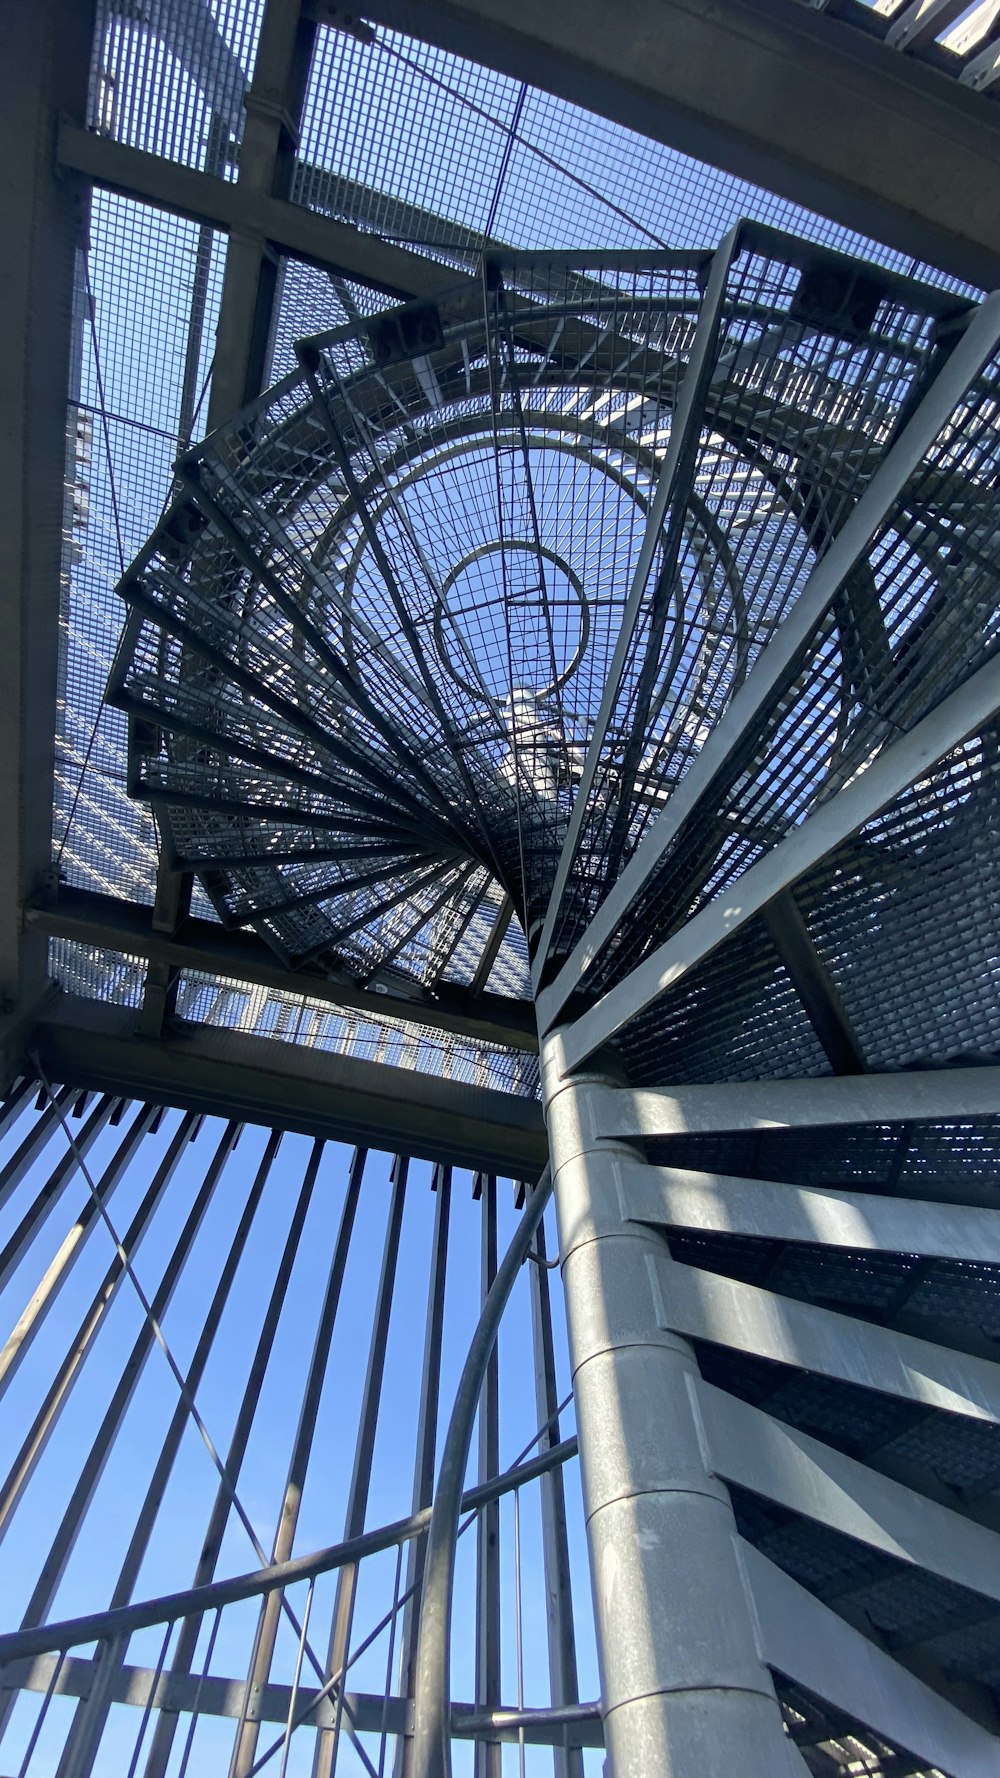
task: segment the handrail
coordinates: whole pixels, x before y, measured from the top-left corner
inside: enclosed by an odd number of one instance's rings
[[[551,1172],[547,1165],[530,1197],[488,1294],[466,1359],[448,1427],[430,1519],[415,1670],[412,1778],[451,1778],[450,1691],[450,1655],[455,1549],[462,1506],[462,1489],[475,1420],[486,1371],[510,1292],[551,1194]]]
[[[427,1507],[409,1516],[313,1553],[230,1578],[105,1611],[0,1635],[0,1665],[51,1652],[60,1652],[91,1641],[128,1635],[137,1630],[206,1612],[326,1573],[418,1536],[430,1527],[433,1509]],[[470,1489],[461,1498],[460,1511],[472,1511],[534,1479],[578,1454],[577,1439],[571,1436],[543,1454]]]

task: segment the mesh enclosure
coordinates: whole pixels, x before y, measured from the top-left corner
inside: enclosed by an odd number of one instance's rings
[[[294,374],[187,462],[191,499],[173,508],[122,587],[132,613],[113,683],[114,700],[131,711],[133,784],[153,794],[173,860],[199,869],[219,911],[230,921],[257,921],[290,960],[335,951],[369,973],[389,957],[413,967],[405,922],[421,930],[432,904],[406,903],[404,884],[434,878],[434,912],[451,884],[452,946],[439,933],[430,948],[443,969],[477,913],[461,899],[494,881],[516,901],[523,928],[543,904],[566,825],[573,784],[609,664],[621,603],[641,542],[657,458],[633,429],[670,410],[696,304],[698,263],[576,265],[545,261],[505,266],[491,287],[336,330],[304,349],[305,373]],[[362,923],[357,859],[381,847],[380,881],[370,880],[364,960],[341,946]],[[400,331],[427,326],[433,350],[412,356]],[[355,869],[341,910],[334,853]],[[377,921],[395,907],[401,911],[384,931]],[[392,875],[391,854],[414,874]]]
[[[299,348],[300,368],[185,460],[183,495],[122,584],[132,614],[112,684],[114,702],[132,712],[132,787],[152,795],[174,864],[196,868],[223,919],[258,925],[288,961],[336,957],[366,978],[386,964],[447,971],[491,881],[511,898],[530,942],[545,914],[561,858],[572,856],[553,943],[556,956],[576,939],[802,591],[942,356],[961,316],[940,293],[869,273],[756,228],[744,228],[714,261],[712,300],[704,255],[490,256],[482,274],[437,301],[387,311],[340,285],[295,273],[278,313],[346,317]],[[972,546],[946,548],[934,583],[923,542],[904,573],[899,514],[818,627],[815,658],[763,713],[710,818],[698,811],[584,988],[613,979],[855,771],[959,682],[984,642],[979,574],[974,618],[958,619],[951,568],[964,589]],[[823,1070],[824,1060],[777,960],[759,943],[690,986],[688,1014],[673,1007],[667,1023],[683,1038],[697,1005],[705,1077]],[[948,509],[952,529],[967,510],[981,560],[995,406],[984,383],[949,420],[907,494],[941,501],[957,478],[980,475],[982,488]],[[712,994],[725,1003],[724,1064],[709,1054]],[[667,1040],[660,1015],[631,1041],[631,1059]],[[668,496],[647,522],[658,476]]]

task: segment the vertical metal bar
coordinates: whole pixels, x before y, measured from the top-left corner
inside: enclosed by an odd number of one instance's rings
[[[480,1510],[477,1527],[476,1707],[481,1713],[499,1707],[501,1700],[500,1635],[500,1501],[493,1500]],[[496,1341],[490,1353],[479,1409],[479,1447],[478,1478],[481,1483],[499,1474],[499,1355]],[[496,1178],[491,1175],[482,1180],[481,1207],[481,1303],[484,1304],[497,1273],[497,1201]],[[474,1778],[502,1778],[502,1748],[499,1742],[476,1742]]]
[[[120,1256],[115,1255],[68,1347],[65,1356],[0,1490],[0,1540],[5,1534],[18,1503],[52,1435],[87,1356],[126,1275]],[[184,1149],[191,1139],[196,1119],[194,1112],[185,1114],[122,1241],[130,1260],[134,1257],[154,1212],[175,1171]],[[34,1329],[24,1330],[16,1357],[19,1362]]]
[[[606,1073],[569,1077],[558,1033],[543,1044],[543,1090],[557,1203],[600,1661],[605,1740],[615,1778],[702,1778],[726,1772],[760,1775],[790,1773],[793,1762],[769,1671],[762,1660],[729,1492],[708,1469],[698,1407],[700,1372],[688,1341],[665,1332],[649,1266],[659,1247],[650,1230],[622,1218],[616,1186],[616,1165],[630,1150],[602,1137],[594,1115],[595,1095],[617,1084]]]
[[[170,1643],[175,1627],[174,1622],[167,1624],[154,1674],[145,1703],[141,1720],[127,1774],[127,1778],[136,1778],[139,1760],[148,1723],[153,1710],[160,1678],[165,1664]]]
[[[558,1465],[540,1479],[540,1495],[550,1693],[552,1705],[576,1704],[579,1698],[563,1470]],[[539,1425],[544,1428],[539,1440],[539,1451],[544,1452],[561,1442],[546,1242],[543,1220],[536,1230],[534,1248],[536,1263],[529,1266],[536,1407]],[[584,1778],[582,1749],[554,1749],[554,1778]]]
[[[272,1554],[273,1562],[287,1561],[291,1553],[327,1367],[331,1342],[358,1204],[367,1151],[358,1148],[353,1155],[346,1194],[306,1382]],[[277,1591],[268,1596],[261,1610],[247,1681],[247,1696],[266,1683],[272,1662],[281,1606],[281,1597]],[[260,1725],[244,1716],[234,1741],[230,1768],[231,1778],[246,1778],[254,1763]],[[314,1180],[324,1147],[321,1141],[316,1141],[311,1152],[309,1170]]]
[[[54,1665],[51,1677],[44,1696],[39,1713],[34,1724],[16,1778],[28,1778],[35,1749],[39,1738],[66,1659],[66,1651],[60,1651]]]
[[[14,1083],[0,1106],[0,1139],[5,1134],[9,1126],[25,1109],[28,1098],[36,1088],[37,1082],[26,1076]]]
[[[184,1433],[191,1421],[186,1402],[182,1400],[177,1403],[146,1493],[111,1601],[112,1608],[126,1604],[130,1600]],[[266,1158],[257,1171],[228,1251],[185,1379],[190,1396],[196,1395],[206,1368],[239,1265],[244,1254],[269,1171]]]
[[[364,1529],[393,1297],[409,1163],[407,1158],[396,1156],[391,1169],[392,1188],[379,1282],[375,1303],[370,1347],[344,1532],[345,1539],[359,1535]],[[347,1665],[357,1579],[357,1564],[350,1564],[339,1569],[327,1664],[328,1672],[336,1672]],[[335,1727],[317,1734],[313,1764],[313,1778],[331,1778],[337,1758],[344,1686],[338,1688]]]
[[[0,1208],[2,1208],[59,1126],[58,1109],[66,1109],[73,1092],[72,1088],[64,1086],[56,1090],[54,1102],[49,1102],[34,1120],[31,1126],[0,1172]]]
[[[452,1186],[452,1167],[440,1165],[434,1169],[435,1213],[414,1473],[412,1511],[417,1512],[432,1504],[440,1398],[441,1363]],[[404,1609],[400,1667],[402,1690],[407,1698],[413,1695],[416,1665],[416,1628],[419,1618],[426,1553],[426,1533],[410,1541],[407,1556],[406,1591],[411,1594]],[[396,1778],[403,1778],[409,1767],[410,1740],[401,1736],[397,1742],[395,1765]]]
[[[92,1233],[102,1220],[97,1201],[90,1195],[43,1275],[0,1353],[0,1397],[5,1392],[59,1293],[71,1273]],[[154,1106],[140,1107],[97,1185],[97,1198],[105,1207],[119,1184],[141,1140],[148,1132],[156,1114]],[[86,1152],[81,1143],[80,1149],[72,1148],[65,1158],[69,1171],[67,1178],[79,1167],[81,1154]]]
[[[79,1154],[86,1154],[107,1123],[116,1101],[106,1095],[90,1115],[76,1139],[76,1147],[68,1147],[22,1217],[20,1223],[0,1252],[0,1290],[4,1287],[29,1245],[55,1207],[77,1170],[79,1163]]]
[[[590,795],[601,762],[605,741],[640,618],[648,580],[675,485],[692,433],[700,427],[704,392],[712,370],[730,269],[739,245],[739,226],[728,234],[712,257],[708,281],[671,425],[667,449],[647,515],[645,531],[582,772],[534,958],[533,977],[537,990],[553,937],[561,902],[589,810]]]
[[[460,1525],[462,1495],[475,1419],[479,1408],[488,1360],[513,1283],[525,1259],[551,1190],[551,1174],[547,1166],[525,1207],[472,1338],[459,1381],[445,1439],[431,1517],[420,1625],[414,1707],[413,1748],[413,1778],[451,1778],[450,1678],[452,1609],[456,1543],[475,1515]],[[524,1454],[537,1443],[534,1436]]]
[[[130,1602],[184,1433],[190,1423],[189,1403],[182,1399],[176,1405],[161,1447],[110,1602],[111,1609]],[[235,1277],[247,1243],[267,1177],[268,1168],[261,1164],[253,1181],[233,1239],[229,1246],[185,1380],[190,1397],[194,1397],[200,1385]],[[92,1734],[82,1726],[82,1719],[92,1713],[93,1703],[89,1702],[76,1712],[63,1757],[68,1772],[68,1753],[79,1721],[82,1734]],[[99,1648],[94,1659],[110,1658],[110,1650],[102,1652]],[[57,1778],[66,1778],[62,1762],[57,1771]]]
[[[285,1242],[225,1462],[226,1474],[234,1485],[238,1479],[259,1401],[291,1273],[314,1190],[317,1169],[308,1163]],[[220,1481],[192,1585],[203,1585],[213,1578],[231,1508],[231,1495]],[[159,1717],[145,1770],[145,1778],[165,1778],[178,1720],[176,1711],[162,1710]],[[186,1675],[192,1667],[202,1618],[195,1616],[184,1620],[171,1669],[171,1678]],[[278,1150],[281,1133],[272,1131],[261,1166],[269,1171]]]
[[[523,1615],[520,1512],[520,1487],[514,1490],[513,1508],[514,1520],[515,1615],[517,1706],[520,1712],[524,1707]],[[518,1752],[519,1778],[525,1778],[525,1748],[523,1723],[518,1727]]]
[[[108,1645],[109,1659],[95,1663],[85,1717],[86,1732],[76,1737],[69,1758],[64,1758],[70,1742],[68,1738],[61,1767],[64,1778],[90,1778],[106,1720],[107,1711],[110,1707],[112,1682],[124,1656],[127,1638],[119,1637]]]
[[[384,1774],[388,1732],[387,1723],[395,1658],[396,1634],[399,1621],[399,1606],[404,1548],[401,1542],[397,1547],[393,1591],[393,1607],[390,1625],[385,1678],[385,1685],[378,1765],[378,1778],[383,1778]],[[402,1746],[402,1740],[398,1740],[396,1746]]]
[[[279,1777],[286,1778],[288,1759],[293,1728],[304,1652],[315,1589],[315,1577],[309,1583],[298,1648],[289,1704]]]

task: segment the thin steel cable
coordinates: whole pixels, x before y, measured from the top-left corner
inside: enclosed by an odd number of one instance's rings
[[[487,242],[491,238],[515,143],[518,139],[518,130],[529,88],[526,82],[522,82],[507,133],[507,137],[496,179],[493,196],[484,231]]]
[[[34,1751],[41,1733],[61,1672],[67,1658],[67,1651],[61,1650],[58,1656],[38,1714],[32,1729],[18,1772],[17,1778],[28,1778]]]
[[[668,243],[559,160],[523,136],[521,142],[525,149],[552,170],[557,172],[586,194],[647,238],[656,246],[667,249]],[[418,61],[390,43],[381,35],[376,33],[374,43],[382,52],[414,70],[425,82],[441,91],[471,112],[501,131],[507,128],[500,119],[446,81],[433,74]],[[384,238],[402,241],[407,237],[388,235]]]
[[[200,1701],[205,1679],[208,1675],[221,1620],[222,1610],[221,1605],[216,1611],[196,1689],[192,1709],[191,1719],[178,1770],[177,1778],[186,1778],[187,1771],[200,1712]]]

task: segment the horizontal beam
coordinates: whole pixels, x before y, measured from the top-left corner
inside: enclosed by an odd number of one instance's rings
[[[621,1210],[627,1219],[671,1227],[781,1241],[816,1243],[858,1251],[901,1253],[1000,1265],[1000,1208],[980,1208],[954,1203],[945,1204],[860,1192],[825,1190],[765,1180],[621,1162]],[[1000,1191],[993,1192],[1000,1206]]]
[[[723,1390],[702,1382],[697,1393],[712,1471],[723,1479],[876,1549],[986,1597],[1000,1601],[1000,1535],[783,1422]]]
[[[885,748],[842,788],[817,807],[733,883],[724,889],[565,1031],[565,1055],[569,1068],[578,1066],[766,908],[770,902],[822,862],[994,716],[1000,705],[1000,659],[981,667],[902,736]]]
[[[910,1335],[673,1260],[664,1248],[663,1256],[656,1256],[651,1275],[658,1325],[666,1330],[890,1395],[917,1404],[1000,1426],[1000,1364]]]
[[[742,1553],[760,1630],[765,1661],[827,1702],[844,1710],[876,1734],[918,1756],[923,1761],[959,1778],[993,1778],[1000,1767],[1000,1740],[922,1682],[749,1544],[743,1544]]]
[[[5,346],[0,365],[0,574],[4,643],[0,656],[0,802],[4,811],[3,843],[0,847],[0,1051],[17,1038],[3,1026],[45,991],[45,945],[21,932],[20,907],[46,881],[51,868],[53,794],[59,665],[60,579],[64,554],[64,526],[71,522],[66,397],[78,393],[80,338],[75,309],[78,250],[84,235],[86,192],[79,180],[52,178],[51,145],[55,114],[60,110],[82,117],[86,108],[94,13],[93,0],[38,0],[28,8],[0,7],[0,203],[5,217],[5,243],[0,280]]]
[[[536,1180],[548,1157],[540,1104],[534,1099],[307,1047],[243,1034],[233,1029],[178,1023],[167,1037],[146,1041],[137,1037],[133,1010],[62,994],[26,1039],[26,1059],[36,1052],[49,1079],[83,1088],[299,1132],[324,1139],[346,1141],[522,1179]]]
[[[537,1051],[537,1036],[531,1007],[496,995],[478,994],[441,982],[432,997],[403,983],[384,992],[304,970],[286,970],[269,946],[253,932],[227,932],[216,923],[189,916],[175,938],[155,930],[152,908],[90,891],[61,886],[57,899],[25,910],[25,928],[55,938],[107,948],[143,958],[178,971],[196,971],[242,985],[260,986],[342,1009],[463,1036],[532,1053]]]
[[[987,289],[1000,280],[1000,119],[994,109],[946,75],[905,58],[871,36],[809,7],[764,0],[618,0],[612,21],[604,0],[496,0],[370,0],[364,15],[524,80],[835,219],[846,226]],[[346,10],[330,4],[331,18]]]
[[[433,295],[461,280],[460,274],[425,255],[397,247],[300,204],[243,186],[112,140],[61,119],[55,152],[59,167],[122,194],[217,230],[262,235],[276,251],[403,298]]]
[[[591,1088],[588,1094],[598,1136],[644,1140],[687,1134],[756,1130],[915,1122],[941,1123],[995,1115],[1000,1099],[1000,1066],[976,1066],[866,1076],[709,1084],[660,1089]]]
[[[471,1703],[451,1704],[451,1733],[457,1739],[476,1739],[544,1746],[600,1747],[604,1744],[598,1703],[546,1708],[501,1707],[490,1711]],[[307,1725],[331,1729],[339,1724],[341,1709],[356,1733],[404,1735],[408,1730],[412,1706],[408,1697],[354,1692],[319,1697],[318,1688],[300,1687],[293,1697],[292,1686],[271,1682],[254,1688],[254,1721],[287,1724],[291,1708],[297,1715],[318,1698]],[[246,1681],[196,1673],[164,1673],[128,1664],[117,1668],[109,1694],[109,1703],[237,1719],[243,1714]],[[23,1690],[81,1699],[89,1697],[99,1663],[93,1658],[67,1656],[57,1670],[57,1657],[45,1655],[9,1674],[9,1682]]]

